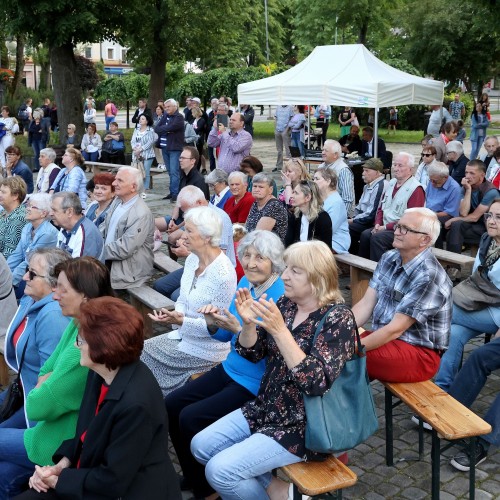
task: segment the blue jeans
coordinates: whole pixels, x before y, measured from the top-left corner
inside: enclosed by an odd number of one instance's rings
[[[168,151],[164,148],[162,148],[162,153],[164,160],[165,165],[170,177],[170,193],[173,198],[177,197],[179,191],[180,173],[180,169],[179,158],[182,151]]]
[[[149,189],[150,187],[150,171],[154,157],[149,159],[145,159],[143,162],[144,167],[146,175],[144,181],[144,189]]]
[[[97,162],[99,158],[99,152],[97,151],[89,153],[90,152],[82,151],[82,154],[86,162],[87,161]]]
[[[298,132],[293,132],[292,130],[291,135],[291,146],[294,147],[298,147],[300,151],[302,157],[305,157],[305,149],[304,144],[300,139],[300,131]]]
[[[179,298],[180,292],[180,286],[181,280],[183,273],[184,269],[183,267],[179,269],[170,273],[159,279],[155,281],[153,285],[153,289],[162,294],[168,297],[175,302]]]
[[[495,324],[491,315],[487,309],[469,312],[453,304],[451,331],[448,348],[442,357],[439,369],[435,378],[435,383],[444,390],[447,391],[453,382],[458,371],[462,358],[464,347],[467,342],[473,338],[484,333],[488,333],[495,334],[499,327]]]
[[[477,138],[475,141],[471,141],[471,147],[472,147],[471,151],[470,160],[472,160],[476,159],[479,152],[484,141],[486,137],[486,133],[485,131],[485,135]]]
[[[111,122],[115,121],[116,117],[112,116],[108,116],[110,117],[105,117],[106,132],[107,131],[109,130],[109,126]]]
[[[41,141],[43,140],[32,140],[31,143],[34,154],[34,170],[37,171],[40,169],[39,159],[40,151],[45,147],[43,142]]]
[[[248,424],[239,408],[223,417],[200,432],[194,437],[191,443],[191,451],[197,461],[205,465],[206,478],[214,490],[218,492],[224,500],[246,500],[265,499],[269,498],[266,491],[271,481],[271,471],[276,468],[302,461],[299,457],[291,453],[271,438],[260,433],[251,434]]]
[[[477,397],[485,384],[488,376],[495,370],[500,369],[500,339],[494,339],[490,343],[482,345],[473,351],[470,355],[455,379],[449,390],[449,394],[466,406],[470,407]],[[495,399],[483,419],[492,426],[492,433],[480,437],[487,442],[500,447],[500,394],[497,394]]]

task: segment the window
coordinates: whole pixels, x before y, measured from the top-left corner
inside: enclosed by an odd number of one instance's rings
[[[121,52],[121,61],[122,63],[126,63],[127,61],[127,49],[122,49]]]
[[[85,47],[84,52],[84,56],[89,59],[93,58],[92,57],[92,48],[90,47]]]
[[[112,48],[108,48],[107,51],[107,59],[109,60],[113,60],[114,58],[114,49]]]

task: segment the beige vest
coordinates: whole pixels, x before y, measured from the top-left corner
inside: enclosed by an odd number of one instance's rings
[[[417,187],[421,186],[414,176],[411,176],[399,189],[393,199],[393,191],[397,181],[396,179],[391,179],[387,188],[382,202],[383,218],[383,224],[386,225],[390,223],[398,221],[402,216],[404,212],[407,208],[407,204],[409,199]]]

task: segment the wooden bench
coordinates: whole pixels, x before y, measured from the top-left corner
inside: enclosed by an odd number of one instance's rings
[[[89,166],[93,168],[94,174],[103,172],[107,172],[116,173],[119,168],[125,166],[129,166],[131,165],[126,165],[106,163],[90,161],[85,161],[85,166]],[[166,172],[166,170],[157,168],[150,168],[150,188],[153,188],[153,177]]]
[[[447,251],[442,249],[438,249],[433,247],[432,250],[433,253],[445,270],[447,266],[456,267],[460,267],[463,278],[472,274],[472,269],[474,264],[475,258],[461,254],[456,253]]]
[[[169,310],[173,310],[175,306],[175,303],[163,295],[146,285],[141,285],[143,286],[128,289],[128,293],[130,297],[132,306],[133,306],[142,314],[144,322],[144,332],[145,338],[150,338],[153,336],[152,319],[147,315],[156,309],[165,308]]]
[[[159,250],[154,253],[154,267],[159,270],[167,274],[177,270],[183,267],[182,265],[175,261],[167,255]]]
[[[388,466],[394,466],[393,447],[393,408],[403,401],[419,418],[419,460],[423,458],[423,420],[432,426],[432,441],[431,458],[432,480],[432,500],[439,500],[440,490],[440,461],[441,453],[455,445],[454,440],[467,440],[470,456],[475,456],[476,437],[491,432],[491,426],[432,382],[429,380],[424,382],[412,383],[395,383],[383,382],[385,390],[386,446],[386,462]],[[469,478],[469,497],[473,500],[475,493],[475,464],[471,463]],[[440,442],[443,438],[452,442],[442,447]],[[393,404],[392,397],[395,396],[400,400]]]
[[[377,263],[368,259],[347,253],[342,254],[336,254],[335,259],[340,262],[350,266],[352,305],[355,305],[358,301],[362,299],[368,287],[369,282],[375,270]]]
[[[334,456],[330,456],[324,462],[301,462],[285,466],[280,469],[290,480],[294,485],[293,500],[302,500],[302,494],[314,496],[330,492],[335,492],[334,497],[338,499],[342,499],[342,490],[355,484],[357,480],[356,474]]]

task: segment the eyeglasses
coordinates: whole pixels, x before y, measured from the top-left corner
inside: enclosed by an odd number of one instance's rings
[[[484,220],[487,221],[491,219],[493,222],[494,220],[496,224],[500,224],[500,214],[496,214],[489,212],[488,212],[484,214]]]
[[[78,347],[80,347],[85,344],[88,343],[78,334],[77,333],[75,342]]]
[[[37,210],[42,211],[42,209],[39,209],[41,208],[35,206],[27,205],[26,208],[28,210]]]
[[[422,153],[422,156],[425,157],[430,157],[435,155],[432,153]]]
[[[29,277],[29,281],[31,281],[35,279],[37,277],[42,278],[46,278],[46,276],[37,274],[37,273],[32,270],[31,271],[27,265],[26,269],[26,273],[27,273]]]
[[[428,236],[428,234],[424,232],[418,231],[407,227],[407,226],[399,224],[395,224],[394,227],[394,231],[399,230],[402,235],[406,235],[408,232],[416,234],[420,234]]]

